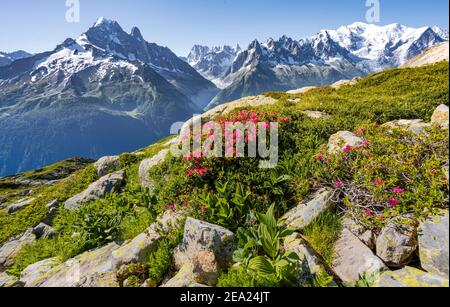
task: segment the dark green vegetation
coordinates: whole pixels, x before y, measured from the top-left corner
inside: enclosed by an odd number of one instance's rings
[[[302,269],[295,267],[294,258],[283,249],[282,239],[290,231],[279,227],[277,220],[290,208],[324,186],[335,189],[337,211],[322,216],[301,233],[328,262],[333,256],[333,246],[341,227],[341,217],[344,212],[352,213],[357,220],[376,229],[387,220],[401,213],[415,213],[418,218],[422,218],[437,209],[448,206],[448,192],[441,166],[448,158],[448,134],[435,127],[430,130],[430,136],[420,139],[407,132],[395,131],[391,134],[377,125],[397,119],[422,119],[428,122],[437,105],[448,104],[448,63],[441,63],[431,66],[412,69],[393,69],[369,76],[353,86],[345,86],[337,90],[330,87],[319,88],[302,95],[272,93],[266,94],[280,101],[276,105],[247,110],[262,120],[281,118],[279,141],[280,149],[280,161],[275,169],[259,169],[259,159],[217,159],[209,158],[187,161],[171,158],[149,172],[155,183],[155,194],[151,195],[139,187],[137,173],[139,161],[155,154],[161,149],[160,143],[149,148],[144,156],[122,155],[121,166],[126,169],[127,179],[121,193],[93,203],[75,212],[60,211],[54,223],[61,235],[53,240],[43,240],[26,247],[16,258],[16,266],[12,272],[19,272],[27,265],[42,259],[55,256],[65,259],[86,250],[112,241],[129,239],[143,231],[154,219],[156,215],[169,209],[186,210],[193,217],[226,227],[238,233],[241,240],[238,251],[245,266],[233,267],[220,278],[219,286],[266,286],[297,285],[291,273]],[[88,167],[73,177],[46,189],[36,204],[12,216],[0,213],[0,242],[36,224],[42,215],[42,206],[53,199],[64,200],[80,191],[96,178],[92,168]],[[136,279],[151,277],[157,284],[170,266],[171,251],[178,241],[178,235],[172,235],[160,243],[158,250],[150,256],[149,263],[136,269]],[[323,151],[332,134],[344,130],[353,131],[360,129],[369,144],[361,149],[330,157]],[[349,201],[348,194],[356,189],[366,192],[359,202],[370,201],[374,206],[370,212]],[[324,119],[312,119],[303,114],[305,110],[326,112],[330,117]],[[234,110],[226,119],[238,116],[244,110]],[[313,284],[328,284],[319,275]],[[302,98],[297,105],[288,100]],[[374,184],[383,181],[383,186]],[[391,202],[395,196],[397,203]],[[336,187],[337,181],[343,184]]]

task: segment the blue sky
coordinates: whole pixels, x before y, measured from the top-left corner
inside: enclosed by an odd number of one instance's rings
[[[7,51],[22,49],[32,52],[39,52],[52,49],[67,37],[76,37],[92,25],[97,18],[101,16],[116,20],[128,31],[135,25],[139,27],[147,40],[169,47],[179,55],[186,55],[193,44],[219,45],[226,44],[234,45],[238,43],[245,47],[255,38],[262,40],[272,37],[277,38],[285,34],[297,39],[312,35],[323,29],[332,29],[358,21],[365,21],[366,7],[366,0],[195,0],[80,0],[80,23],[68,23],[65,19],[66,9],[66,0],[1,0],[0,9],[0,50]],[[410,26],[438,25],[448,30],[448,14],[449,4],[448,0],[381,0],[381,25],[397,22]]]

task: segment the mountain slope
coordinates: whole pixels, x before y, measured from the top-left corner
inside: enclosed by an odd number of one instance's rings
[[[138,52],[143,51],[149,57],[150,47],[141,49],[132,44],[128,47],[127,36],[116,23],[102,21],[98,23],[78,40],[68,39],[52,51],[16,61],[8,66],[0,68],[0,165],[0,176],[34,168],[73,156],[96,158],[102,156],[140,148],[168,134],[171,126],[174,122],[185,120],[200,109],[192,100],[179,91],[180,85],[188,87],[187,81],[193,82],[189,75],[204,81],[208,89],[212,83],[204,79],[187,64],[176,58],[172,68],[178,72],[185,67],[182,78],[174,78],[168,81],[160,72],[164,63],[164,69],[170,69],[169,63],[157,62],[159,57],[152,57],[154,62],[159,64],[157,73],[155,64],[149,64],[134,58],[130,54],[142,57]],[[155,53],[167,51],[165,55],[160,53],[161,59],[170,59],[171,52],[154,45],[152,47]],[[124,58],[123,53],[127,54],[130,58]],[[102,41],[100,34],[105,37]],[[196,88],[201,91],[201,86]]]
[[[402,66],[404,67],[415,67],[427,65],[435,63],[442,61],[449,61],[449,42],[434,46],[426,50],[419,55],[411,59]]]
[[[259,94],[264,91],[292,89],[311,85],[318,86],[328,84],[344,79],[350,79],[388,68],[400,66],[408,60],[430,47],[448,40],[448,33],[437,27],[412,28],[396,24],[385,26],[370,25],[362,23],[355,23],[335,30],[322,30],[315,36],[297,41],[285,36],[278,40],[270,39],[263,43],[256,40],[251,43],[247,49],[239,53],[233,62],[222,76],[221,80],[216,82],[227,86],[211,101],[208,109],[225,102],[245,96]],[[195,63],[203,61],[201,57]],[[207,70],[206,66],[201,70]],[[255,76],[261,76],[260,80]]]
[[[195,45],[186,59],[186,61],[207,79],[215,83],[220,88],[224,87],[221,81],[222,76],[228,68],[233,62],[236,56],[241,50],[239,45],[235,48],[229,46],[217,47],[211,47]]]
[[[101,18],[90,29],[76,40],[81,47],[92,46],[105,51],[118,57],[132,62],[136,61],[140,61],[149,65],[156,71],[175,86],[179,91],[190,99],[202,110],[209,101],[218,91],[214,84],[202,77],[198,72],[172,52],[169,48],[145,41],[139,29],[134,27],[130,34],[126,33],[117,22]]]

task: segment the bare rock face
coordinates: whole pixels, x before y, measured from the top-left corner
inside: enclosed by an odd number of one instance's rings
[[[114,171],[119,165],[120,161],[120,157],[118,156],[106,156],[99,159],[95,164],[94,162],[94,167],[96,168],[98,176],[102,177]]]
[[[347,229],[344,229],[340,238],[336,243],[335,247],[336,253],[332,263],[332,266],[337,275],[346,283],[353,283],[358,281],[363,277],[377,274],[387,269],[386,265],[364,244],[354,235]]]
[[[416,251],[418,247],[417,236],[417,223],[407,218],[399,218],[390,222],[382,231],[378,237],[376,246],[377,252],[377,256],[381,258],[389,267],[402,267],[408,264]]]
[[[103,198],[108,194],[118,192],[125,178],[125,174],[124,171],[120,171],[105,176],[101,178],[97,181],[91,184],[86,190],[79,194],[74,196],[66,201],[64,208],[70,210],[74,210],[90,202]]]
[[[433,115],[431,120],[433,125],[434,124],[438,125],[441,127],[447,129],[449,128],[449,107],[446,105],[440,105],[435,111]]]
[[[323,213],[332,208],[333,204],[330,200],[331,194],[331,190],[324,189],[319,191],[307,201],[300,204],[296,207],[287,212],[283,218],[286,226],[293,228],[297,230],[301,230],[308,226],[318,217]]]
[[[331,154],[335,154],[343,151],[344,148],[348,146],[355,147],[361,146],[364,142],[364,140],[353,133],[348,131],[340,131],[330,137],[329,142],[327,148],[329,153]]]
[[[139,169],[139,175],[141,186],[145,188],[149,189],[150,192],[153,192],[154,187],[154,183],[153,182],[149,177],[149,173],[150,169],[164,162],[169,151],[170,150],[167,149],[163,150],[155,156],[149,159],[146,159],[141,162]]]
[[[435,274],[441,274],[449,278],[449,215],[448,211],[443,211],[441,215],[431,217],[421,223],[419,227],[419,249],[421,265],[426,271]]]

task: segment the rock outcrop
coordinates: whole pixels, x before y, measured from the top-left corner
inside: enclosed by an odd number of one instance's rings
[[[424,287],[449,287],[449,280],[442,276],[430,274],[414,268],[407,267],[403,269],[398,271],[388,271],[383,273],[378,279],[375,283],[374,287],[398,287],[396,288],[405,287],[411,288]]]
[[[118,156],[107,156],[100,158],[96,163],[95,161],[94,165],[97,171],[98,177],[102,177],[112,172],[114,172],[119,165],[120,163],[120,157]]]
[[[344,229],[341,236],[335,246],[335,255],[332,264],[333,269],[343,282],[348,283],[353,283],[358,281],[365,276],[375,275],[387,269],[386,265],[364,244],[354,235],[349,230]]]
[[[332,194],[331,190],[323,189],[319,191],[307,201],[301,203],[297,206],[286,213],[283,217],[284,222],[286,226],[293,228],[297,230],[301,230],[308,226],[318,217],[323,213],[330,209],[335,205],[329,200]]]
[[[149,189],[150,192],[153,192],[154,187],[154,183],[149,176],[149,173],[150,169],[156,166],[164,161],[169,152],[169,150],[168,149],[164,149],[155,156],[149,159],[146,159],[141,162],[139,169],[139,175],[141,186],[145,188]]]
[[[33,233],[33,228],[27,230],[24,234],[11,239],[2,245],[0,247],[0,272],[4,271],[6,267],[10,266],[13,262],[14,257],[21,249],[21,248],[27,244],[33,243],[36,239],[36,237]]]
[[[344,217],[342,224],[343,224],[343,227],[347,229],[355,235],[360,240],[373,251],[375,248],[375,235],[373,231],[356,222],[355,222],[353,218],[346,216],[348,217]]]
[[[221,272],[227,268],[231,261],[233,253],[236,248],[234,233],[222,227],[214,225],[190,218],[186,220],[184,236],[182,243],[177,247],[174,253],[174,259],[175,267],[181,271],[175,279],[168,282],[165,286],[173,285],[180,283],[175,280],[185,280],[190,278],[189,284],[196,284],[196,283],[214,286]],[[191,274],[188,274],[189,270]]]
[[[329,153],[331,154],[335,154],[343,151],[346,147],[350,146],[353,148],[363,145],[364,141],[364,140],[353,133],[348,131],[340,131],[330,137],[329,142],[327,148]]]
[[[168,211],[163,215],[143,233],[138,236],[134,239],[121,245],[113,242],[103,247],[90,251],[86,252],[59,265],[52,268],[38,278],[33,280],[31,286],[36,287],[119,287],[116,274],[118,269],[123,265],[144,260],[145,256],[156,248],[157,244],[164,234],[168,231],[169,227],[177,227],[181,215]],[[36,272],[35,267],[40,268],[46,263],[39,263],[27,268],[25,271]]]
[[[417,120],[401,120],[389,122],[383,125],[385,127],[393,129],[401,129],[409,131],[415,134],[415,135],[419,135],[424,132],[424,130],[431,127],[432,125],[428,123],[427,123],[420,119],[415,119]]]
[[[447,210],[440,215],[428,218],[428,219],[420,224],[419,231],[419,249],[421,264],[424,269],[430,273],[443,275],[449,277],[449,214]]]
[[[100,199],[104,197],[108,194],[118,192],[124,180],[125,176],[125,171],[119,171],[105,176],[93,183],[83,192],[74,196],[65,202],[64,208],[70,210],[74,210],[90,202]]]
[[[8,206],[6,209],[9,214],[16,212],[32,204],[35,200],[36,199],[32,198],[30,199],[25,199],[21,200],[18,202]]]
[[[23,285],[24,284],[20,282],[18,278],[11,276],[3,272],[4,273],[0,273],[0,288],[18,287],[22,287]]]
[[[388,266],[400,268],[408,264],[416,251],[418,247],[417,236],[417,224],[414,220],[406,218],[398,218],[389,222],[388,225],[383,228],[380,235],[378,236],[376,244],[377,256],[381,258]]]
[[[36,263],[29,266],[21,273],[20,277],[20,281],[26,285],[26,287],[35,287],[39,285],[45,279],[48,272],[54,267],[58,264],[57,258],[50,258],[52,259],[47,259]]]
[[[446,105],[440,105],[435,111],[432,116],[431,120],[432,124],[438,125],[443,128],[448,129],[449,127],[449,107]]]

